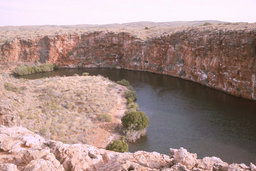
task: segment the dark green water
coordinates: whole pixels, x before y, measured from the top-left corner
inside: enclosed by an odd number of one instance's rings
[[[129,150],[133,152],[138,150],[153,151],[169,154],[169,148],[176,148],[183,147],[187,149],[191,152],[197,153],[200,158],[206,156],[215,156],[219,157],[223,160],[230,163],[234,162],[239,163],[243,162],[247,164],[250,162],[256,163],[256,102],[251,101],[232,96],[219,91],[208,88],[195,83],[167,76],[149,73],[150,72],[140,72],[124,70],[110,69],[63,69],[54,72],[30,75],[25,78],[34,79],[49,76],[53,76],[72,75],[76,73],[80,74],[86,71],[93,75],[103,75],[114,81],[123,79],[127,79],[134,87],[137,93],[138,101],[141,110],[146,112],[151,122],[148,131],[147,137],[140,139],[137,143],[129,145]]]

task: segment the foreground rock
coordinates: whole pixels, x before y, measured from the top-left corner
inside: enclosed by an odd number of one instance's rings
[[[163,170],[167,171],[182,170],[184,171],[189,170],[197,171],[202,170],[255,170],[255,165],[246,166],[245,164],[228,164],[216,157],[206,157],[202,159],[197,159],[197,155],[187,152],[187,150],[183,148],[177,149],[170,149],[170,156],[169,156],[155,152],[145,152],[141,151],[134,153],[119,153],[97,148],[93,146],[84,144],[75,144],[71,145],[62,143],[57,141],[47,141],[40,136],[22,127],[13,127],[9,128],[2,126],[0,128],[0,170],[16,171],[19,170],[29,171],[50,170],[72,170],[76,171],[85,170],[98,170],[102,171],[107,170],[107,171],[112,170],[118,171],[125,170]]]

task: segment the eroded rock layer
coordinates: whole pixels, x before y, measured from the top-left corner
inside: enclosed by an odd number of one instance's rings
[[[2,45],[0,55],[1,62],[33,62],[35,61],[56,63],[62,66],[75,67],[113,67],[154,72],[179,77],[197,82],[204,85],[224,91],[233,95],[240,96],[250,99],[256,99],[256,24],[232,25],[233,26],[224,25],[202,26],[192,27],[171,33],[163,33],[156,37],[151,37],[147,39],[141,39],[128,32],[89,32],[82,34],[71,34],[39,37],[31,39],[15,39]]]
[[[17,171],[17,170],[30,171],[54,170],[58,171],[67,170],[77,171],[86,170],[91,171],[95,170],[104,171],[104,170],[108,171],[113,170],[117,171],[130,170],[142,170],[140,171],[154,170],[173,171],[180,170],[185,171],[192,170],[196,171],[205,170],[250,170],[254,171],[256,167],[252,162],[249,166],[243,164],[229,164],[216,157],[206,157],[202,159],[197,159],[197,155],[187,152],[187,150],[183,148],[177,149],[170,149],[170,154],[169,156],[155,152],[147,152],[139,151],[135,153],[119,153],[97,148],[96,147],[84,144],[71,144],[73,145],[66,144],[56,141],[48,141],[36,134],[22,127],[14,127],[8,128],[0,125],[0,170]]]

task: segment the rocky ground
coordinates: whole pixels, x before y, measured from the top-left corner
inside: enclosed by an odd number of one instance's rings
[[[93,146],[85,144],[64,144],[58,141],[46,140],[40,136],[22,127],[13,127],[9,128],[2,126],[0,128],[0,170],[7,171],[15,171],[19,170],[28,171],[37,171],[50,170],[54,171],[71,170],[77,171],[86,170],[91,171],[96,170],[103,171],[116,170],[114,171],[135,170],[145,171],[150,170],[175,171],[187,171],[189,170],[198,171],[204,170],[235,171],[245,170],[250,171],[256,171],[256,166],[251,163],[249,167],[244,164],[229,164],[216,157],[206,157],[202,159],[197,159],[197,155],[187,152],[187,150],[183,148],[177,149],[170,149],[170,156],[154,152],[147,152],[139,151],[135,153],[119,153],[97,148]]]
[[[53,36],[67,34],[81,34],[85,33],[98,31],[109,32],[116,32],[114,33],[126,32],[136,36],[141,39],[146,39],[154,37],[161,36],[164,34],[170,34],[179,31],[187,30],[191,29],[195,27],[199,28],[203,30],[206,28],[209,29],[209,28],[225,30],[229,30],[234,28],[236,29],[255,28],[256,24],[252,25],[247,23],[232,23],[217,21],[192,21],[182,22],[176,21],[178,22],[164,22],[160,23],[148,22],[139,22],[119,24],[97,25],[80,25],[58,26],[54,26],[56,25],[50,26],[4,26],[0,27],[0,45],[11,41],[14,39],[35,39],[36,37],[49,36]]]
[[[113,138],[117,138],[120,134],[121,117],[124,115],[126,108],[126,100],[123,96],[126,88],[113,82],[108,79],[101,76],[81,76],[63,77],[45,78],[33,80],[21,79],[16,79],[7,72],[1,73],[0,79],[0,124],[8,126],[23,126],[39,134],[47,139],[51,139],[61,141],[67,143],[85,143],[94,145],[98,147],[105,147]],[[108,115],[111,119],[107,121],[98,117]]]

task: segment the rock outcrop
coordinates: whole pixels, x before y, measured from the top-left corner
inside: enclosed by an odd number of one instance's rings
[[[53,170],[55,171],[70,170],[78,171],[83,170],[96,170],[105,171],[113,170],[117,171],[130,170],[162,170],[166,171],[183,170],[192,170],[196,171],[205,170],[250,170],[255,171],[255,165],[251,163],[249,167],[244,164],[232,164],[230,165],[216,157],[206,157],[202,159],[197,159],[197,155],[187,152],[187,150],[183,148],[177,149],[170,149],[170,156],[169,156],[155,152],[146,152],[140,151],[133,153],[119,153],[97,148],[93,146],[84,144],[66,144],[56,141],[47,141],[40,136],[22,127],[12,127],[8,128],[1,125],[0,130],[0,170],[7,171],[15,171],[19,170],[30,171]]]
[[[1,45],[0,58],[0,62],[45,62],[56,63],[62,66],[71,67],[112,67],[146,71],[170,75],[193,81],[214,88],[224,91],[233,95],[240,96],[250,99],[256,99],[256,24],[223,24],[221,25],[199,26],[191,27],[170,33],[161,33],[160,35],[146,39],[142,39],[128,32],[109,32],[104,31],[89,32],[82,34],[67,34],[52,36],[37,37],[32,39],[16,39]]]

